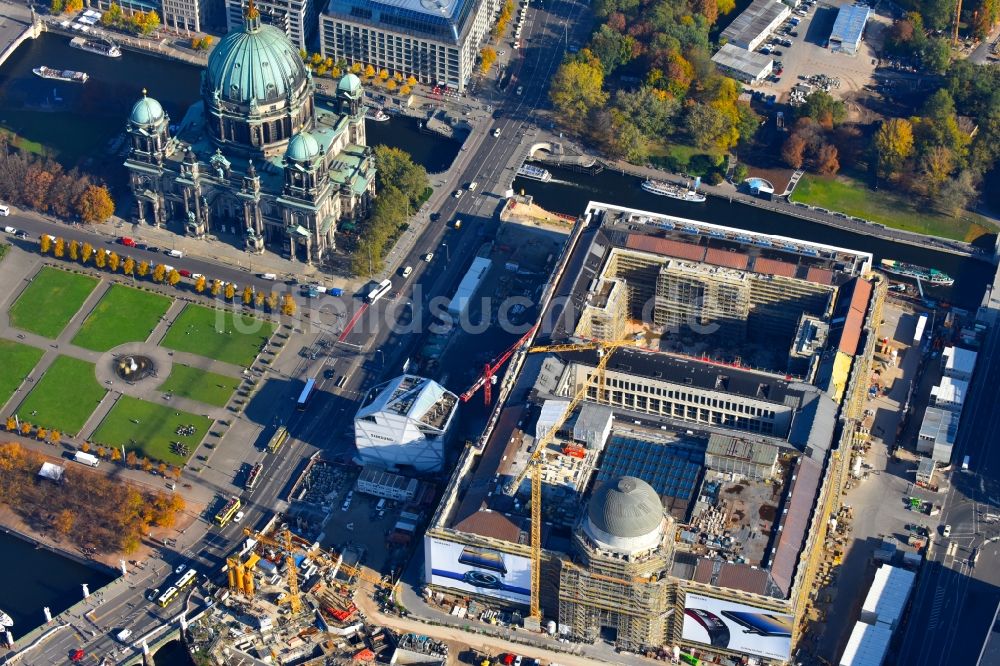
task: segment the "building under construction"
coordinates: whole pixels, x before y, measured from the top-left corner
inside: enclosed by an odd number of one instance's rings
[[[533,610],[537,598],[541,626],[588,641],[604,640],[631,651],[679,650],[779,663],[789,660],[812,565],[804,553],[822,551],[824,505],[837,471],[838,450],[854,418],[852,397],[864,393],[883,288],[871,271],[870,254],[612,206],[592,203],[573,231],[556,270],[544,291],[540,330],[514,357],[483,436],[464,452],[425,537],[425,578],[429,598]],[[538,538],[533,538],[531,514],[535,500],[540,513]],[[754,623],[771,622],[766,632]]]

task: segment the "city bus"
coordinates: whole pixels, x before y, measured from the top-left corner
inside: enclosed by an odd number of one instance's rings
[[[305,411],[307,408],[314,392],[315,378],[309,378],[301,392],[297,402],[297,411]]]
[[[253,491],[257,485],[263,472],[263,463],[257,463],[250,472],[245,483],[245,489],[248,491]]]
[[[269,453],[275,453],[284,443],[288,437],[288,430],[283,426],[278,428],[269,441],[267,448]]]
[[[373,304],[386,294],[392,287],[391,279],[385,279],[379,283],[377,287],[372,290],[367,296],[366,299],[369,304]]]
[[[156,599],[157,603],[162,607],[166,607],[176,598],[180,591],[176,586],[171,586]]]
[[[239,497],[232,497],[227,501],[225,505],[216,515],[214,519],[216,524],[220,527],[225,527],[232,519],[241,506],[241,501]]]
[[[182,574],[175,584],[175,588],[179,590],[186,588],[195,582],[197,575],[197,571],[194,569],[189,569]]]

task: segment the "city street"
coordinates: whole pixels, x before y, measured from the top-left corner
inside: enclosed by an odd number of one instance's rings
[[[951,537],[945,538],[939,530],[934,536],[931,555],[920,571],[908,619],[901,632],[901,645],[895,664],[911,666],[944,666],[948,664],[975,664],[1000,600],[1000,485],[1000,449],[995,445],[1000,439],[1000,411],[996,407],[996,387],[1000,380],[1000,338],[994,328],[980,351],[969,400],[965,404],[953,461],[951,487],[943,504],[940,524],[951,525]],[[970,456],[970,470],[961,470],[961,462],[966,455]]]

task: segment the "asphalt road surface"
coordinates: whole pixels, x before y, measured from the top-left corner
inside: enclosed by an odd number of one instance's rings
[[[993,329],[979,354],[970,397],[965,405],[954,455],[951,487],[942,506],[941,525],[951,525],[951,535],[945,539],[941,528],[936,534],[933,553],[920,570],[908,618],[902,630],[902,641],[895,663],[901,666],[942,666],[956,664],[975,664],[1000,600],[1000,448],[1000,411],[997,407],[996,388],[1000,383],[1000,335]],[[961,470],[963,457],[970,456],[970,470]]]

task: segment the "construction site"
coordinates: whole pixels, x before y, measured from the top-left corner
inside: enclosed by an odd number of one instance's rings
[[[819,582],[816,577],[830,517],[847,477],[852,442],[861,426],[886,284],[866,253],[592,202],[571,236],[542,295],[540,325],[523,338],[510,356],[510,371],[493,392],[495,404],[483,436],[464,452],[424,537],[424,598],[456,615],[509,624],[585,642],[605,641],[621,650],[674,659],[689,655],[711,663],[786,663],[792,660]]]
[[[191,650],[215,663],[328,664],[351,660],[373,661],[379,659],[388,662],[399,643],[398,637],[381,627],[369,625],[355,603],[355,595],[361,593],[387,600],[391,597],[392,580],[365,569],[358,553],[350,550],[339,553],[328,551],[295,535],[287,526],[274,520],[266,533],[246,529],[243,545],[228,557],[221,576],[208,585],[214,601],[209,610],[188,627]]]

